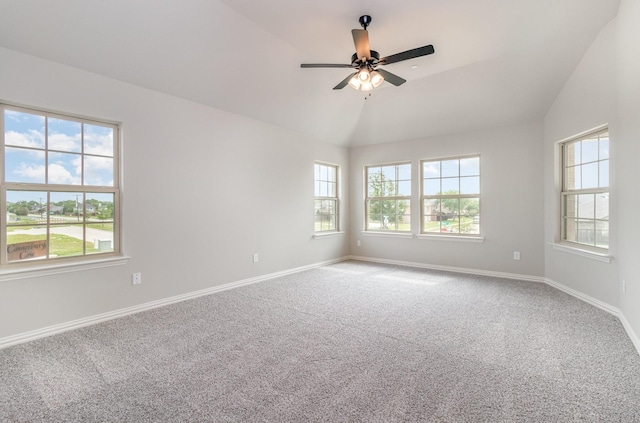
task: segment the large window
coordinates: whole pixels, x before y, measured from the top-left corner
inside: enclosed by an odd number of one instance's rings
[[[609,245],[609,134],[608,129],[604,129],[566,142],[562,144],[562,161],[563,165],[562,180],[562,240],[569,242],[601,249],[608,249]]]
[[[315,232],[319,232],[338,231],[338,168],[334,165],[319,163],[315,163],[314,167],[315,179],[314,185],[315,187]]]
[[[480,156],[475,156],[442,159],[438,160],[422,160],[422,197],[422,213],[421,232],[427,234],[441,234],[476,235],[480,234]]]
[[[2,169],[0,176],[1,189],[0,204],[6,217],[1,220],[2,246],[0,253],[0,265],[30,264],[72,258],[92,257],[119,252],[119,236],[118,144],[118,127],[112,124],[28,109],[0,105],[2,113],[0,146]]]
[[[370,166],[365,168],[366,178],[366,230],[371,231],[410,232],[411,228],[410,221],[411,187],[411,163],[406,163],[398,164]]]

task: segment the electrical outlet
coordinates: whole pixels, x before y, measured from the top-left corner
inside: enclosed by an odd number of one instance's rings
[[[516,260],[520,260],[520,252],[516,251],[514,251],[513,255],[513,259]]]
[[[132,284],[134,285],[138,285],[142,283],[141,278],[141,273],[139,272],[132,274]]]
[[[622,280],[622,293],[625,294],[626,294],[626,281],[624,280]]]
[[[259,255],[258,253],[254,253],[253,256],[253,263],[255,263],[259,262]]]
[[[359,240],[357,240],[357,247],[361,247],[361,241]]]

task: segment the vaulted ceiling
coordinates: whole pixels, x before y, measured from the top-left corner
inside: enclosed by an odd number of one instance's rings
[[[0,42],[1,46],[281,126],[317,140],[342,145],[360,145],[423,138],[435,135],[485,128],[541,118],[599,31],[617,14],[618,0],[350,0],[264,0],[0,0]],[[349,69],[300,69],[300,63],[349,63],[354,50],[350,29],[359,28],[358,17],[367,13],[374,19],[368,29],[371,47],[384,56],[432,43],[437,53],[384,67],[409,81],[398,88],[386,82],[365,99],[365,95],[348,87],[338,91],[331,89],[349,74]]]

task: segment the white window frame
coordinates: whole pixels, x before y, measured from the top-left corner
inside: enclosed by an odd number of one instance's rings
[[[340,221],[339,208],[340,204],[339,197],[339,165],[316,161],[314,165],[314,233],[319,234],[323,234],[335,232],[339,232],[340,228]],[[320,228],[316,227],[319,211],[322,216],[322,212],[328,204],[330,211],[333,207],[333,212],[328,212],[334,223],[333,227],[324,228],[323,220],[320,221]],[[323,168],[333,174],[323,180]]]
[[[563,245],[586,250],[599,254],[608,254],[610,245],[609,241],[610,223],[609,217],[610,197],[610,138],[608,126],[603,126],[575,136],[560,142],[561,189],[560,208],[560,243]],[[597,187],[582,188],[582,181],[583,171],[588,166],[595,166],[597,170]],[[583,196],[586,200],[593,195],[593,218],[581,214],[588,211],[589,207],[586,201],[581,207],[579,197],[573,207],[575,216],[569,216],[568,205],[577,196]],[[593,242],[580,242],[578,221],[582,221],[583,225],[593,222]],[[584,158],[582,146],[585,140],[597,140],[597,159],[589,160]],[[606,247],[597,243],[598,223],[606,224],[607,241]],[[573,162],[567,149],[580,142],[580,158],[579,163]],[[606,219],[598,218],[598,211],[596,210],[598,203],[604,207],[603,199],[606,199]],[[575,172],[580,172],[580,188],[569,186],[571,178],[575,180]],[[568,231],[575,229],[574,237],[569,240]],[[574,175],[570,176],[572,168]],[[606,153],[600,148],[601,144]],[[606,138],[606,146],[603,144]]]
[[[364,206],[365,216],[364,215],[365,232],[374,232],[388,234],[411,234],[411,219],[410,212],[412,205],[411,191],[413,186],[412,173],[412,162],[395,162],[393,163],[369,165],[364,167],[364,184],[365,202]],[[386,167],[395,167],[394,171],[395,175],[392,182],[395,192],[393,195],[371,196],[369,188],[369,171],[376,168],[384,168]],[[380,216],[384,218],[388,219],[379,223],[384,227],[378,227],[374,228],[370,227],[370,213],[371,203],[375,201],[395,201],[396,205],[396,210],[399,202],[408,202],[409,213],[396,214],[393,216]],[[408,195],[398,195],[398,187],[401,182],[409,182],[409,191]],[[410,221],[401,223],[408,223],[408,229],[404,230],[398,229],[398,216],[407,216]],[[409,166],[409,179],[400,179],[400,166]],[[394,225],[394,229],[389,229],[385,227],[390,224]]]
[[[421,160],[420,165],[420,232],[421,236],[471,237],[481,237],[482,231],[480,216],[481,212],[481,158],[480,154],[467,155]],[[469,224],[476,227],[477,231],[472,232],[462,232],[461,227],[461,221],[458,222],[458,230],[453,232],[447,231],[447,225],[443,225],[442,212],[438,212],[438,216],[436,221],[440,222],[438,227],[439,231],[427,231],[425,227],[425,220],[426,214],[425,202],[429,200],[462,200],[465,199],[478,199],[478,212],[473,216],[469,216],[474,220]],[[428,163],[438,163],[439,168],[442,169],[442,162],[454,160],[462,161],[466,159],[478,159],[478,173],[461,175],[460,164],[458,162],[458,172],[457,176],[447,177],[443,176],[440,170],[437,177],[429,177],[424,174],[424,166]],[[464,194],[460,193],[461,178],[478,178],[478,192]],[[443,179],[458,179],[458,194],[442,194],[442,183]],[[438,181],[440,188],[440,194],[425,194],[425,180]]]
[[[0,162],[2,166],[0,173],[0,209],[4,215],[7,209],[7,191],[32,191],[45,193],[47,198],[43,200],[45,208],[52,202],[50,196],[56,193],[70,193],[78,199],[83,198],[85,194],[113,194],[113,222],[113,228],[113,242],[108,251],[87,253],[86,242],[86,228],[91,222],[85,218],[87,207],[87,201],[79,200],[78,204],[82,203],[82,209],[78,211],[78,216],[83,215],[80,225],[83,229],[84,241],[82,254],[65,257],[49,257],[50,229],[55,225],[50,217],[50,209],[47,208],[47,217],[37,225],[47,227],[46,235],[47,247],[45,258],[33,260],[18,260],[10,261],[7,249],[7,219],[3,215],[0,224],[0,232],[2,236],[0,243],[0,274],[10,277],[17,271],[51,268],[59,269],[60,266],[79,265],[99,266],[100,261],[122,259],[121,233],[120,170],[120,127],[117,123],[28,107],[16,106],[0,102]],[[48,170],[45,170],[45,183],[11,182],[5,181],[5,110],[36,115],[44,117],[46,122],[50,119],[60,119],[80,123],[82,137],[84,137],[84,124],[109,128],[113,130],[113,155],[104,155],[84,151],[84,139],[81,143],[81,151],[77,154],[85,164],[85,158],[94,157],[112,158],[113,168],[113,186],[86,185],[84,180],[78,185],[48,183]],[[46,158],[51,153],[58,153],[57,149],[49,148],[48,141],[47,127],[45,122],[45,148],[33,148],[44,153]],[[82,178],[86,176],[83,164]],[[45,157],[45,169],[49,168]],[[26,150],[30,147],[19,147]]]

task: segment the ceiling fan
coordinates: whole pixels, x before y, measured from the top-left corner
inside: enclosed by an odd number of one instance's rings
[[[378,52],[370,50],[368,34],[367,28],[370,24],[372,19],[370,15],[364,15],[359,18],[359,22],[364,29],[353,29],[352,34],[356,50],[351,59],[351,64],[301,64],[301,68],[351,68],[356,70],[332,89],[337,90],[344,88],[347,84],[360,91],[368,91],[381,85],[385,80],[393,85],[398,86],[406,82],[406,80],[383,69],[379,69],[376,67],[394,63],[427,55],[434,53],[434,47],[429,45],[409,50],[381,58]]]

